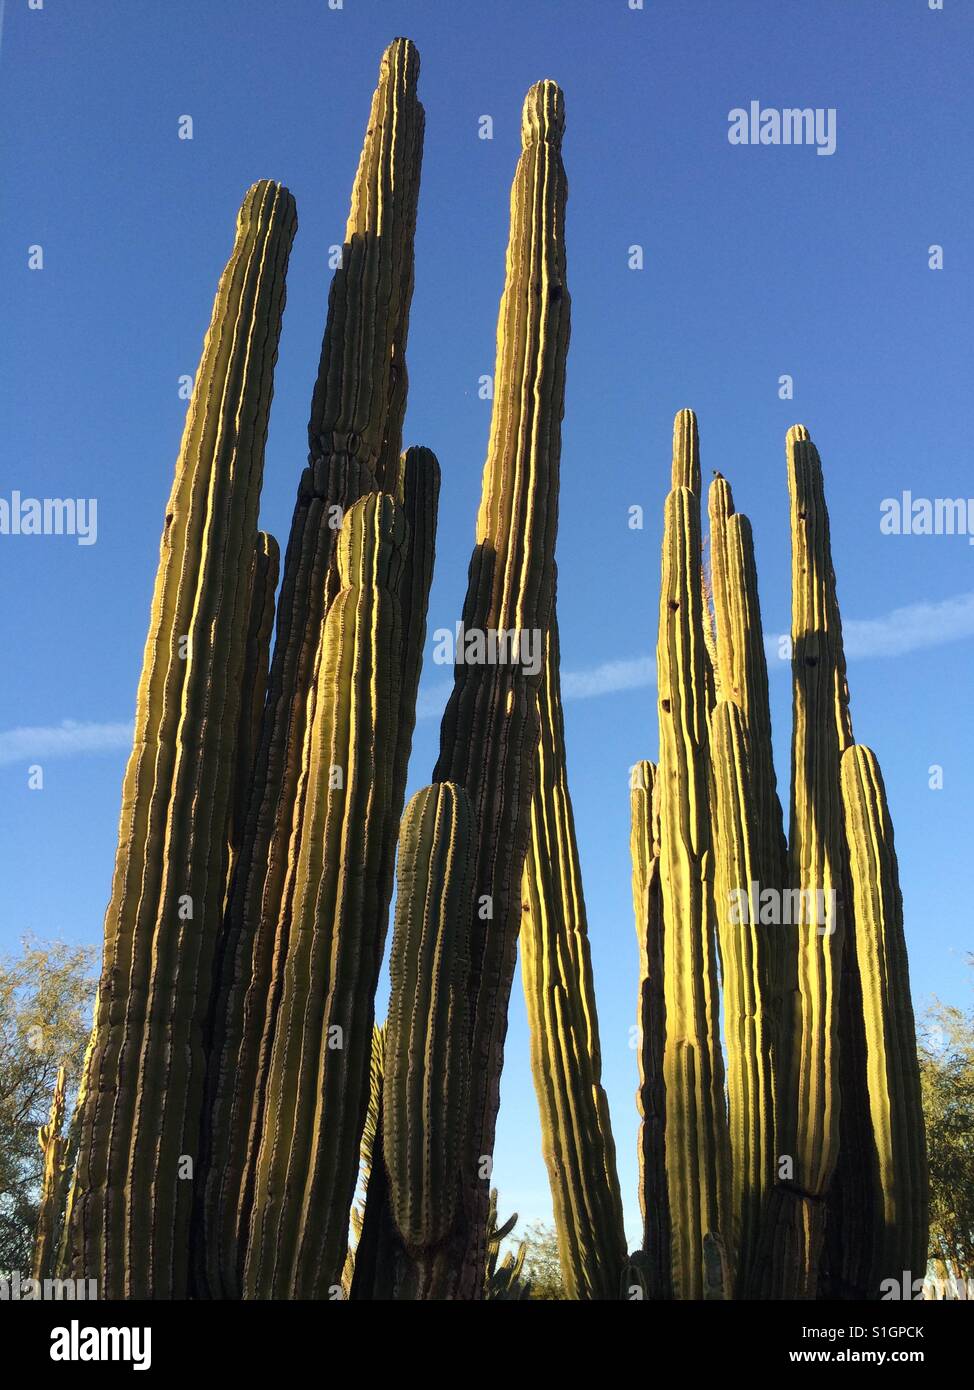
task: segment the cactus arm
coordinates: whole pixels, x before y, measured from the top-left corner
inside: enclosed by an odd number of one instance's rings
[[[665,1093],[663,1063],[665,1043],[663,928],[659,860],[659,790],[657,766],[642,760],[632,770],[630,786],[632,889],[640,963],[637,1028],[639,1079],[637,1105],[640,1121],[638,1148],[640,1206],[643,1219],[642,1259],[632,1271],[645,1297],[665,1300],[671,1296],[671,1237],[665,1156]]]
[[[66,1140],[62,1135],[65,1111],[66,1069],[62,1066],[58,1071],[47,1124],[40,1127],[38,1138],[43,1157],[43,1168],[31,1273],[36,1281],[54,1276],[60,1221],[62,1217],[67,1177],[65,1161]]]
[[[184,1155],[195,1161],[202,1099],[202,1033],[225,884],[226,840],[240,696],[232,677],[242,666],[246,601],[287,260],[296,223],[293,199],[280,185],[263,181],[249,191],[240,212],[233,254],[220,283],[190,406],[166,518],[136,713],[134,746],[125,777],[121,822],[93,1036],[81,1088],[79,1146],[64,1248],[68,1271],[97,1278],[102,1296],[174,1296],[184,1291],[192,1184],[178,1175]]]
[[[485,633],[519,631],[540,640],[547,628],[551,612],[565,362],[569,335],[569,299],[565,283],[564,216],[566,185],[560,150],[564,120],[563,95],[552,81],[533,86],[526,99],[522,119],[522,151],[512,189],[510,238],[498,325],[493,416],[464,615],[465,626]],[[457,666],[454,688],[442,721],[440,755],[433,778],[466,786],[479,824],[474,887],[481,910],[475,917],[472,943],[471,1114],[465,1165],[464,1219],[469,1243],[458,1282],[462,1298],[482,1296],[487,1185],[480,1173],[493,1148],[508,1003],[516,960],[521,873],[528,842],[533,769],[538,740],[537,675],[529,675],[517,664],[473,665]]]
[[[383,1098],[383,1148],[391,1214],[402,1246],[398,1297],[427,1300],[448,1297],[450,1253],[445,1248],[456,1214],[468,1084],[468,1007],[469,945],[475,829],[470,800],[462,786],[438,783],[417,792],[408,805],[401,826],[395,923],[390,964],[391,986],[388,1022],[386,1083]]]
[[[727,1141],[712,914],[712,852],[709,810],[708,713],[700,581],[700,522],[698,497],[678,480],[699,476],[699,462],[694,463],[696,430],[692,412],[680,412],[674,432],[673,488],[666,501],[657,668],[660,745],[660,874],[663,906],[666,1037],[663,1057],[666,1113],[666,1168],[671,1223],[673,1292],[679,1298],[702,1298],[704,1285],[704,1236],[719,1233],[726,1205]]]
[[[265,709],[237,872],[230,889],[221,966],[223,1014],[213,1019],[214,1049],[210,1069],[202,1223],[207,1254],[205,1283],[216,1296],[239,1295],[236,1253],[245,1239],[247,1212],[240,1188],[258,1138],[251,1123],[255,1091],[265,1075],[281,993],[274,965],[285,957],[287,943],[277,939],[295,815],[303,817],[301,774],[305,732],[314,715],[314,687],[321,624],[339,583],[334,565],[335,538],[343,513],[361,496],[380,486],[380,459],[397,457],[405,395],[404,350],[413,275],[413,245],[425,116],[417,95],[419,57],[409,40],[396,39],[383,56],[353,191],[341,264],[334,275],[309,426],[309,463],[301,478],[284,563]]]
[[[397,728],[400,642],[399,587],[406,527],[399,507],[387,494],[368,494],[347,512],[339,540],[338,563],[343,587],[325,619],[313,721],[305,744],[305,824],[295,827],[291,878],[286,901],[290,916],[282,975],[280,1018],[270,1053],[260,1140],[250,1181],[253,1199],[243,1282],[246,1297],[325,1297],[339,1282],[347,1244],[348,1214],[355,1186],[359,1143],[366,1110],[373,1024],[373,1000],[382,952],[379,882],[390,822],[391,775],[386,752]]]
[[[772,1067],[773,1012],[770,985],[770,932],[760,924],[759,891],[761,842],[747,726],[741,708],[731,700],[719,700],[712,717],[711,730],[714,789],[715,902],[723,991],[724,1036],[726,1052],[736,1275],[733,1286],[739,1291],[749,1289],[766,1199],[774,1177],[774,1083]]]
[[[567,773],[560,689],[558,622],[553,616],[539,698],[541,732],[531,814],[531,842],[524,864],[522,888],[521,967],[531,1038],[531,1064],[541,1115],[543,1149],[551,1188],[561,1265],[569,1298],[616,1300],[627,1253],[608,1102],[601,1081],[601,1053],[583,887]]]
[[[864,1298],[878,1299],[882,1281],[908,1270],[917,1278],[925,1271],[927,1256],[927,1172],[921,1091],[897,863],[884,784],[878,762],[870,749],[854,744],[844,751],[841,762],[841,785],[855,924],[855,961],[865,1049],[865,1105],[869,1119],[869,1150],[864,1156],[868,1174],[868,1195],[872,1208],[864,1224],[866,1237],[857,1244],[845,1239],[844,1280]]]

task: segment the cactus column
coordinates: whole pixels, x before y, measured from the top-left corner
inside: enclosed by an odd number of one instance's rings
[[[727,1242],[721,1223],[727,1211],[727,1133],[719,1034],[719,1006],[712,915],[712,852],[709,804],[708,705],[700,575],[699,459],[695,417],[683,410],[675,419],[671,491],[665,505],[657,674],[659,721],[660,845],[666,1033],[663,1060],[665,1095],[665,1156],[671,1229],[673,1294],[680,1299],[703,1297],[705,1240]]]
[[[290,919],[282,961],[280,1015],[268,1061],[259,1145],[246,1181],[253,1195],[244,1277],[246,1298],[321,1298],[340,1285],[367,1098],[374,1015],[373,1000],[386,932],[379,901],[385,850],[396,819],[391,812],[392,770],[387,756],[398,726],[401,622],[398,595],[406,528],[400,508],[388,494],[372,493],[361,499],[347,512],[339,539],[338,566],[342,587],[325,620],[315,692],[315,715],[307,734],[302,777],[306,787],[304,823],[296,826],[283,908]]]
[[[558,621],[553,616],[539,697],[541,731],[531,812],[531,841],[524,865],[522,889],[521,966],[531,1037],[531,1063],[541,1116],[543,1150],[549,1176],[562,1271],[568,1296],[575,1299],[617,1299],[627,1252],[608,1102],[601,1083],[601,1055],[585,906],[572,806],[568,787],[559,673]]]
[[[341,262],[332,281],[322,351],[309,422],[309,461],[300,481],[284,565],[265,711],[239,860],[229,896],[219,986],[213,1010],[213,1049],[208,1078],[207,1168],[200,1218],[199,1284],[215,1296],[239,1295],[238,1252],[244,1243],[248,1213],[241,1192],[242,1174],[260,1140],[259,1078],[265,1075],[280,1001],[280,983],[272,967],[287,949],[281,907],[294,825],[303,819],[301,762],[306,730],[314,716],[314,679],[322,621],[338,587],[333,544],[345,511],[362,495],[377,488],[395,492],[406,385],[404,355],[413,277],[413,250],[425,117],[417,94],[419,56],[412,42],[399,38],[384,53],[353,190]]]
[[[551,619],[565,364],[569,333],[569,299],[565,279],[564,222],[566,183],[561,157],[564,110],[563,94],[552,81],[542,81],[528,92],[522,115],[522,151],[511,192],[511,222],[504,291],[500,307],[491,431],[463,620],[465,629],[486,637],[503,631],[541,642]],[[532,782],[538,739],[537,685],[539,676],[515,660],[506,664],[457,664],[454,689],[443,717],[440,754],[433,780],[463,784],[470,795],[478,826],[470,997],[472,1003],[470,1121],[463,1173],[467,1251],[458,1288],[460,1298],[482,1296],[489,1180],[483,1173],[492,1155],[507,1018],[520,920],[520,882],[529,835]]]
[[[203,1029],[225,890],[230,816],[247,630],[249,586],[274,362],[284,300],[284,275],[296,221],[293,199],[280,185],[263,181],[249,190],[240,212],[233,254],[221,280],[189,410],[165,524],[135,721],[135,741],[125,778],[120,832],[93,1035],[82,1085],[79,1149],[66,1232],[66,1272],[98,1278],[100,1297],[179,1297],[187,1290],[189,1223],[203,1093]]]

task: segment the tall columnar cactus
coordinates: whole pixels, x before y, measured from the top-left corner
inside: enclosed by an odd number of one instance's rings
[[[642,1259],[639,1272],[639,1285],[647,1299],[665,1299],[671,1297],[671,1232],[665,1156],[665,1102],[664,1057],[665,1050],[664,947],[660,867],[659,786],[657,766],[644,760],[632,767],[630,784],[632,891],[640,965],[637,1017],[639,1082],[637,1105],[640,1121],[638,1148],[640,1205],[643,1221]]]
[[[65,1113],[66,1069],[62,1066],[58,1071],[47,1123],[40,1127],[38,1138],[43,1157],[43,1167],[32,1266],[32,1278],[41,1280],[52,1277],[55,1271],[59,1226],[62,1215],[67,1177],[66,1164],[67,1139],[62,1134]]]
[[[788,883],[799,904],[799,921],[789,929],[790,952],[782,952],[782,1057],[779,1080],[780,1122],[778,1129],[779,1165],[791,1163],[790,1177],[776,1191],[776,1203],[798,1208],[776,1215],[789,1255],[781,1254],[782,1268],[793,1269],[796,1282],[788,1292],[795,1297],[814,1297],[823,1230],[824,1203],[838,1157],[840,1091],[838,1032],[843,946],[843,854],[839,758],[852,737],[842,642],[821,466],[818,454],[802,425],[789,430],[786,443],[791,511],[793,728]]]
[[[456,1214],[468,1084],[468,1007],[467,992],[475,826],[469,798],[464,788],[448,783],[432,785],[416,793],[405,810],[400,835],[395,923],[390,963],[391,987],[388,1018],[382,1128],[390,1210],[403,1248],[397,1296],[426,1300],[444,1297],[450,1289],[450,1252],[446,1247]]]
[[[241,1177],[259,1139],[251,1124],[255,1092],[264,1074],[281,992],[272,968],[285,949],[281,908],[294,826],[304,820],[301,762],[306,730],[314,716],[314,679],[322,621],[338,588],[333,542],[344,513],[360,496],[378,488],[395,492],[406,384],[404,355],[413,277],[413,250],[425,116],[417,95],[419,56],[412,42],[397,38],[384,53],[354,185],[341,262],[332,281],[319,369],[309,420],[309,460],[300,482],[285,559],[267,698],[238,866],[229,894],[208,1083],[205,1186],[199,1219],[202,1247],[197,1273],[202,1288],[217,1296],[238,1292],[237,1252],[245,1237],[247,1211],[240,1201]]]
[[[264,181],[249,190],[240,212],[234,251],[220,282],[190,405],[166,517],[135,719],[135,741],[125,777],[118,854],[105,928],[104,962],[82,1090],[78,1157],[67,1220],[65,1259],[67,1270],[98,1279],[101,1296],[178,1296],[186,1292],[189,1223],[203,1094],[203,1031],[224,897],[248,615],[249,582],[287,260],[296,224],[294,200],[280,185]]]
[[[720,696],[737,704],[745,717],[750,749],[750,781],[753,788],[760,846],[761,881],[771,887],[782,884],[787,850],[773,758],[768,679],[751,525],[747,517],[735,511],[731,489],[726,479],[717,474],[709,490],[709,547],[717,657],[716,684]]]
[[[511,192],[511,222],[504,291],[499,314],[492,423],[463,621],[467,632],[518,634],[540,642],[551,616],[565,363],[569,336],[569,299],[565,279],[564,221],[566,182],[561,157],[564,99],[554,82],[542,81],[529,90],[522,114],[522,151]],[[483,1167],[492,1154],[508,1007],[520,920],[520,882],[529,833],[532,780],[538,740],[537,677],[517,661],[504,664],[458,664],[441,731],[441,749],[433,780],[463,784],[470,795],[478,826],[470,997],[472,1001],[470,1119],[464,1167],[464,1221],[469,1241],[458,1288],[461,1297],[481,1296],[488,1189]]]
[[[774,1019],[770,981],[773,930],[760,923],[761,842],[757,782],[753,775],[752,743],[743,711],[733,700],[718,700],[710,723],[714,796],[715,913],[720,951],[728,1095],[733,1225],[725,1243],[735,1245],[737,1290],[749,1289],[767,1195],[775,1173],[774,1134],[775,1107],[772,1050]]]
[[[399,505],[388,494],[372,493],[348,510],[339,537],[338,570],[342,586],[325,619],[315,686],[314,718],[307,733],[302,775],[306,787],[303,825],[296,826],[283,908],[290,920],[281,967],[281,998],[259,1113],[260,1142],[245,1183],[253,1201],[243,1281],[246,1297],[324,1297],[339,1283],[346,1252],[348,1215],[356,1180],[359,1144],[367,1102],[374,996],[385,938],[379,891],[387,842],[392,825],[392,773],[388,753],[398,727],[401,621],[398,597],[406,527]]]
[[[855,928],[856,997],[860,1000],[865,1052],[865,1096],[842,1095],[844,1104],[864,1101],[869,1121],[867,1151],[859,1155],[865,1169],[868,1212],[842,1211],[856,1238],[842,1240],[843,1259],[832,1277],[864,1298],[879,1298],[883,1279],[901,1279],[904,1269],[921,1278],[927,1262],[927,1176],[924,1125],[897,862],[883,779],[874,753],[864,746],[848,746],[841,758],[841,786]]]
[[[704,1292],[704,1237],[719,1237],[726,1209],[727,1143],[712,906],[713,895],[707,722],[708,712],[700,571],[699,467],[694,416],[686,411],[678,414],[674,430],[673,488],[666,500],[657,671],[659,720],[660,844],[666,1034],[663,1061],[665,1096],[665,1144],[674,1296],[699,1299]]]
[[[524,867],[522,888],[521,967],[531,1038],[531,1063],[541,1115],[542,1142],[552,1195],[561,1266],[568,1296],[577,1299],[617,1299],[627,1250],[608,1102],[601,1081],[601,1052],[584,895],[566,765],[563,715],[561,706],[557,620],[553,616],[538,699],[541,729],[531,812],[531,840]]]

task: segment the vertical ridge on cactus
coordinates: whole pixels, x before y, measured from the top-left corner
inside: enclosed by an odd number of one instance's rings
[[[204,1066],[202,1035],[225,886],[232,779],[246,633],[247,593],[288,256],[296,225],[294,201],[281,185],[265,181],[250,189],[241,208],[234,250],[218,289],[188,414],[166,517],[136,713],[134,745],[125,778],[118,853],[105,930],[104,964],[82,1090],[78,1157],[67,1218],[66,1267],[98,1279],[101,1296],[180,1296],[186,1291],[191,1185],[179,1176],[183,1156],[197,1157]]]
[[[552,616],[543,676],[539,689],[540,733],[531,817],[531,840],[524,866],[522,886],[521,969],[530,1030],[531,1064],[541,1117],[543,1155],[548,1169],[563,1278],[569,1298],[585,1300],[617,1299],[622,1272],[627,1258],[622,1206],[608,1104],[601,1080],[601,1051],[583,887],[567,773],[559,672],[560,657],[557,618]]]

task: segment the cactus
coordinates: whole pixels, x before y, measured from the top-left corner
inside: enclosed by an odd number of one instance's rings
[[[852,744],[842,755],[840,772],[855,927],[855,997],[861,1001],[865,1080],[862,1093],[842,1098],[859,1104],[868,1118],[868,1141],[859,1157],[865,1174],[861,1198],[868,1209],[849,1210],[848,1193],[842,1209],[846,1224],[842,1241],[843,1259],[831,1276],[860,1297],[878,1299],[883,1280],[907,1270],[917,1275],[927,1267],[927,1178],[923,1114],[896,855],[883,780],[875,755],[866,747]]]
[[[560,151],[564,122],[564,98],[555,83],[545,80],[529,90],[522,114],[522,152],[513,183],[506,280],[499,313],[493,415],[463,621],[466,631],[544,636],[551,616],[565,361],[569,334],[569,298],[565,282],[564,217],[566,186]],[[506,1021],[520,920],[519,888],[529,832],[533,770],[539,733],[536,691],[539,678],[514,664],[458,664],[454,688],[443,717],[440,753],[433,779],[463,784],[469,792],[478,827],[474,888],[480,909],[473,922],[470,1120],[464,1168],[464,1222],[467,1247],[456,1287],[459,1297],[478,1298],[482,1287],[488,1190],[480,1172],[493,1147]]]
[[[643,1220],[642,1258],[637,1262],[631,1257],[633,1279],[626,1282],[626,1288],[636,1281],[644,1298],[663,1299],[671,1297],[671,1234],[665,1160],[665,1088],[663,1070],[665,1043],[663,928],[659,865],[659,787],[657,766],[642,760],[632,769],[630,785],[632,892],[640,961],[640,976],[637,1013],[639,1082],[637,1101],[640,1124],[638,1147],[640,1208]]]
[[[283,910],[290,918],[283,960],[279,1017],[264,1083],[261,1140],[247,1181],[254,1196],[243,1281],[246,1297],[322,1297],[340,1282],[361,1132],[366,1109],[373,1024],[373,1000],[383,948],[379,887],[390,826],[392,778],[386,753],[398,724],[401,619],[398,598],[406,526],[400,508],[389,495],[373,493],[355,503],[346,515],[339,538],[338,566],[342,587],[325,620],[315,684],[314,717],[308,731],[304,759],[304,823],[296,829]]]
[[[417,96],[419,56],[411,42],[397,38],[384,53],[353,190],[341,263],[333,279],[309,426],[309,460],[300,482],[285,559],[264,716],[237,870],[230,889],[212,1025],[213,1045],[208,1082],[205,1176],[199,1218],[201,1253],[196,1272],[200,1287],[218,1297],[239,1295],[238,1252],[246,1238],[247,1200],[240,1200],[243,1175],[260,1141],[261,1092],[280,1004],[280,981],[273,969],[286,950],[281,909],[294,825],[303,819],[301,763],[306,730],[314,716],[313,685],[322,622],[338,587],[333,545],[343,514],[360,496],[379,488],[394,493],[405,396],[405,341],[413,279],[413,247],[425,117]]]
[[[274,600],[279,572],[279,548],[274,536],[259,531],[252,558],[248,588],[248,623],[243,674],[241,678],[242,699],[230,833],[231,858],[227,882],[232,878],[233,866],[242,835],[259,736],[274,614]]]
[[[284,274],[296,223],[293,199],[280,185],[264,181],[249,190],[239,214],[235,247],[218,289],[189,411],[167,512],[136,712],[134,745],[125,778],[118,853],[105,930],[104,964],[79,1105],[82,1110],[78,1157],[67,1218],[65,1269],[98,1278],[101,1296],[179,1296],[186,1291],[191,1190],[186,1165],[197,1158],[204,1066],[202,1037],[225,886],[242,669],[245,655],[249,582],[274,362],[284,300]]]
[[[621,1202],[607,1099],[601,1084],[601,1055],[584,897],[572,807],[568,788],[559,674],[558,620],[552,618],[543,677],[538,696],[541,729],[531,815],[531,842],[524,865],[522,891],[521,966],[531,1037],[531,1063],[541,1115],[543,1150],[551,1187],[562,1272],[569,1298],[616,1299],[627,1255]]]
[[[760,924],[759,896],[761,844],[757,784],[752,772],[751,742],[744,714],[736,703],[721,698],[715,708],[710,725],[714,791],[714,838],[716,918],[721,965],[731,1158],[731,1192],[737,1287],[749,1288],[766,1199],[774,1174],[774,1086],[771,1060],[774,1011],[771,1002],[770,975],[771,933]]]
[[[32,1265],[32,1276],[36,1281],[50,1278],[54,1274],[60,1223],[62,1219],[66,1184],[68,1176],[66,1157],[67,1140],[62,1134],[65,1111],[66,1071],[62,1065],[58,1070],[47,1124],[39,1128],[38,1139],[43,1157],[43,1169]]]
[[[475,827],[469,799],[463,787],[441,783],[419,790],[408,805],[401,826],[395,924],[390,965],[391,982],[383,1105],[383,1151],[388,1179],[390,1210],[411,1267],[400,1279],[399,1297],[440,1298],[449,1286],[449,1252],[441,1249],[452,1228],[459,1193],[459,1166],[466,1119],[469,945]]]
[[[702,1298],[704,1285],[704,1236],[719,1234],[726,1209],[727,1142],[712,913],[712,857],[708,791],[707,698],[700,581],[699,467],[696,426],[692,411],[678,414],[674,428],[673,488],[666,500],[657,671],[660,741],[660,875],[663,917],[664,994],[666,1029],[663,1059],[667,1188],[671,1227],[673,1292],[679,1298]]]

